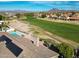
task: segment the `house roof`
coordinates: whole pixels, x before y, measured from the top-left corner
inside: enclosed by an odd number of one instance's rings
[[[8,57],[6,58],[13,57],[11,58],[16,57],[6,46],[4,42],[0,42],[0,58],[3,58]]]
[[[79,20],[79,17],[70,17],[70,19]]]

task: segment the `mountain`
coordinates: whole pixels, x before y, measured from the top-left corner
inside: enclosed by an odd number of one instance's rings
[[[24,13],[29,12],[31,11],[21,10],[0,10],[0,12],[6,12],[17,13]]]
[[[62,10],[55,8],[51,9],[47,12],[79,12],[78,10]]]

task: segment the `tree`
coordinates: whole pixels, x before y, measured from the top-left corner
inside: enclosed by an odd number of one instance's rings
[[[0,20],[2,20],[2,16],[0,14]]]
[[[57,18],[58,17],[61,16],[61,13],[56,13]]]
[[[69,17],[73,17],[71,16],[75,15],[75,11],[74,13],[73,10],[69,16]]]
[[[3,20],[3,16],[1,14],[0,16],[0,20]]]
[[[74,53],[74,49],[68,46],[65,51],[65,52],[64,56],[68,58],[69,58],[73,57]]]
[[[21,14],[19,13],[16,14],[17,18],[20,18]]]
[[[58,46],[59,52],[60,54],[66,58],[68,58],[73,57],[74,53],[74,49],[72,47],[68,46],[65,44],[61,44]]]
[[[64,55],[66,46],[64,44],[60,44],[60,45],[58,46],[59,52],[63,57]]]
[[[41,17],[41,18],[45,18],[46,16],[46,14],[42,14]]]

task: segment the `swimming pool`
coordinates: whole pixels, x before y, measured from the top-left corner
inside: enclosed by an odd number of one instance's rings
[[[9,32],[12,36],[17,37],[21,37],[25,34],[24,33],[17,31],[14,32],[14,31],[10,32]]]

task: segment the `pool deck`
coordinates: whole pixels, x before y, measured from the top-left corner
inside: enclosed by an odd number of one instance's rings
[[[51,58],[51,57],[58,57],[59,54],[53,51],[49,50],[47,47],[44,46],[40,46],[38,47],[34,45],[33,43],[31,43],[31,41],[29,39],[21,38],[18,39],[10,36],[10,34],[4,32],[0,32],[0,35],[5,35],[7,37],[12,40],[13,43],[16,44],[17,46],[24,50],[19,54],[18,59],[20,57],[20,58]],[[7,58],[7,57],[14,57],[15,58],[15,56],[12,54],[12,51],[10,55],[8,55],[6,54],[6,56],[2,56]],[[7,53],[8,51],[4,53],[4,54]],[[5,49],[6,50],[7,48]],[[0,49],[1,52],[1,49]],[[3,52],[5,52],[3,51]],[[1,53],[0,54],[1,55]],[[4,50],[4,49],[3,50]],[[10,51],[9,51],[10,52]],[[3,54],[2,54],[3,55]],[[11,56],[12,55],[12,56]]]
[[[29,24],[26,24],[16,20],[16,22],[10,22],[9,27],[11,27],[16,29],[25,33],[28,33],[30,31],[29,27],[30,29]]]

